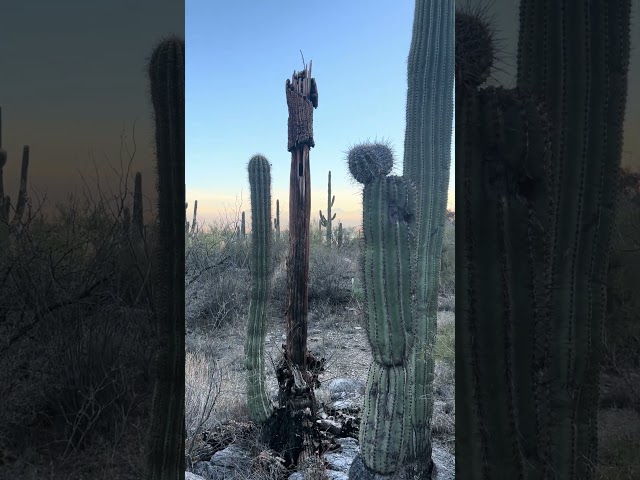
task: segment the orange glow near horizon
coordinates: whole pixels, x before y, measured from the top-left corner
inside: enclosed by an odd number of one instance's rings
[[[193,201],[198,199],[198,222],[205,225],[214,224],[230,224],[240,218],[242,210],[246,212],[248,222],[250,218],[250,200],[247,193],[239,194],[187,190],[187,200],[189,204],[186,217],[191,221],[193,213]],[[336,214],[335,222],[342,222],[345,227],[359,227],[362,221],[362,213],[360,196],[358,191],[334,191],[336,199],[332,212]],[[272,216],[275,216],[276,199],[280,199],[280,212],[282,228],[287,228],[288,222],[288,193],[284,191],[273,191],[272,196]],[[312,193],[311,219],[314,223],[319,217],[318,210],[322,210],[326,217],[327,200],[325,191],[317,191]],[[448,193],[447,210],[455,210],[455,193],[452,188]]]

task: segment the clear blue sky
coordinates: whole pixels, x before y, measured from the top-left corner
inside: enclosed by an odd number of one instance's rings
[[[314,135],[316,146],[311,152],[312,218],[316,220],[318,208],[326,212],[327,171],[331,170],[333,192],[336,196],[334,209],[346,224],[358,224],[360,217],[360,188],[349,179],[344,157],[348,146],[369,139],[387,139],[395,146],[398,162],[396,173],[401,172],[405,119],[407,57],[410,44],[415,0],[329,0],[297,4],[291,2],[246,0],[241,1],[186,0],[186,169],[187,197],[191,205],[194,199],[199,199],[199,210],[208,220],[242,193],[243,210],[250,211],[246,165],[252,154],[261,153],[272,162],[272,197],[280,199],[281,214],[287,214],[290,155],[287,151],[287,109],[285,97],[285,82],[295,70],[303,70],[301,49],[306,63],[313,61],[312,75],[316,78],[319,94],[319,105],[314,114]]]

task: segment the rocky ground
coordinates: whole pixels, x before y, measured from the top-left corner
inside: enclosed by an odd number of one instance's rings
[[[367,372],[372,358],[365,331],[361,324],[363,316],[354,308],[320,314],[317,310],[309,315],[309,348],[317,357],[326,359],[325,371],[320,375],[321,387],[316,392],[317,399],[325,406],[318,420],[326,430],[335,430],[337,449],[324,454],[319,465],[309,466],[308,471],[286,472],[279,468],[277,459],[254,441],[240,438],[215,452],[211,457],[195,462],[187,479],[196,480],[200,478],[211,480],[286,478],[293,480],[312,478],[346,479],[349,468],[359,450],[357,435],[340,435],[341,425],[358,417],[358,411],[362,405]],[[188,335],[187,352],[192,355],[205,354],[214,360],[222,379],[213,415],[216,425],[231,421],[246,422],[247,418],[244,391],[243,341],[245,325],[239,322],[235,326],[227,328],[214,338],[200,336],[193,332]],[[435,400],[433,422],[433,456],[439,471],[438,479],[454,478],[454,440],[455,408],[454,401],[453,326],[453,312],[441,311],[438,318],[439,334],[436,356]],[[277,390],[273,366],[281,350],[285,336],[283,319],[273,317],[266,336],[267,379],[269,388],[274,396]],[[188,432],[193,435],[199,432]]]

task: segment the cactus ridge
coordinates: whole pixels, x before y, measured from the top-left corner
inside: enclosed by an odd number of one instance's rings
[[[261,423],[266,421],[272,414],[273,406],[269,398],[265,383],[264,345],[267,326],[267,316],[266,311],[268,303],[272,236],[271,225],[271,188],[270,165],[267,159],[261,155],[255,155],[250,160],[248,168],[251,197],[251,256],[252,286],[248,325],[248,332],[245,344],[246,365],[248,370],[248,392],[247,397],[249,412],[252,420]]]

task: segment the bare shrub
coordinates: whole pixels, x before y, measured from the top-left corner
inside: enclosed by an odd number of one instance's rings
[[[136,478],[140,467],[134,456],[143,454],[131,444],[143,436],[151,374],[150,360],[154,346],[152,323],[153,265],[149,253],[153,250],[154,228],[152,221],[141,236],[134,237],[124,223],[124,207],[132,203],[131,168],[136,145],[131,151],[123,146],[120,169],[114,168],[117,182],[101,182],[97,170],[94,179],[85,179],[81,190],[45,213],[46,199],[29,199],[29,213],[0,251],[0,396],[3,406],[0,412],[0,449],[6,461],[0,461],[0,477],[15,466],[29,462],[44,476],[59,475],[63,478],[79,478],[80,473],[93,469],[93,478],[100,478],[94,464],[100,464],[104,478]]]
[[[185,423],[187,435],[186,450],[186,455],[190,457],[195,447],[197,437],[213,426],[212,414],[221,391],[221,378],[215,362],[200,352],[187,352],[185,359]]]

